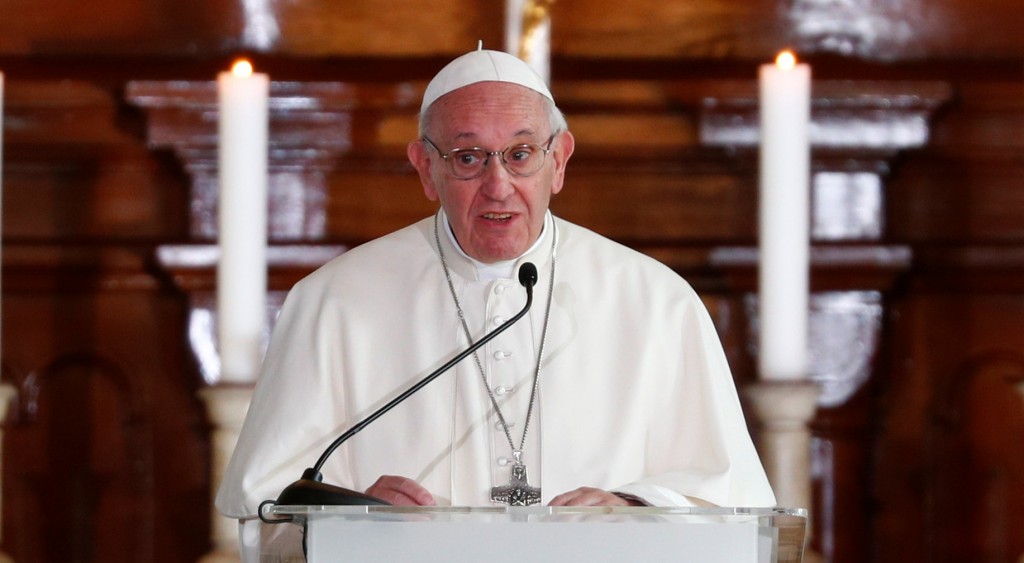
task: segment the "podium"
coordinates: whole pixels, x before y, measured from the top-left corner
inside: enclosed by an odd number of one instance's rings
[[[806,510],[791,508],[517,507],[274,506],[267,511],[266,517],[284,520],[283,524],[260,524],[260,563],[279,563],[340,561],[495,562],[556,562],[575,561],[604,562],[640,561],[651,562],[686,561],[706,563],[799,563],[803,557],[807,515]]]

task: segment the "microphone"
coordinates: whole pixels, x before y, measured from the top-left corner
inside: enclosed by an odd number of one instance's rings
[[[389,503],[373,496],[341,487],[324,483],[321,469],[331,455],[338,447],[357,433],[441,375],[504,331],[524,316],[531,308],[533,297],[533,286],[537,283],[538,273],[534,264],[527,262],[521,266],[518,275],[519,283],[526,288],[526,304],[518,313],[446,363],[352,427],[337,438],[326,448],[313,467],[307,468],[303,473],[301,478],[284,488],[276,500],[265,500],[260,504],[258,512],[259,518],[266,523],[276,523],[289,522],[293,518],[269,519],[264,515],[264,508],[269,505],[315,505],[322,506],[345,505],[389,505]]]

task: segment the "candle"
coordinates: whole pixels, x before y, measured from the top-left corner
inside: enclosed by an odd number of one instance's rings
[[[218,74],[219,144],[219,190],[218,231],[220,254],[217,271],[217,308],[218,346],[221,363],[220,377],[222,382],[243,382],[256,380],[262,359],[265,327],[267,271],[266,260],[267,226],[268,125],[269,78],[266,74],[253,73],[248,61],[238,61],[230,71]]]
[[[3,233],[3,143],[3,73],[0,73],[0,239],[2,239]],[[0,344],[3,344],[3,338],[2,321],[0,321]],[[0,243],[0,262],[3,262],[3,245]],[[0,295],[3,295],[3,288],[0,288]]]
[[[0,71],[0,237],[2,237],[2,211],[3,163],[3,134],[4,84],[4,75]],[[2,343],[2,321],[0,321],[0,343]],[[0,263],[2,263],[2,244],[0,244]],[[0,295],[2,295],[2,282],[0,282]]]
[[[809,271],[810,79],[811,73],[808,64],[797,64],[792,53],[782,52],[774,65],[762,65],[759,74],[760,98],[760,136],[759,233],[760,252],[759,285],[759,372],[764,379],[797,379],[806,375],[808,301],[809,297]]]

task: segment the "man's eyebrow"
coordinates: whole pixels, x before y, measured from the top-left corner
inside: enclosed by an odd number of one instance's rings
[[[469,132],[457,133],[453,140],[458,141],[467,139],[472,141],[479,136],[475,133]],[[535,130],[531,128],[524,128],[514,133],[512,137],[532,136],[536,134]]]
[[[455,135],[454,140],[470,139],[474,139],[478,136],[474,133],[464,132],[466,133],[459,133]]]

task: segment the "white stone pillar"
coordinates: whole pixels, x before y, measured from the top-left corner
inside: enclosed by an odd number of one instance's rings
[[[810,512],[812,504],[810,430],[808,425],[816,412],[819,389],[815,383],[804,380],[763,380],[744,388],[745,392],[760,425],[759,453],[769,480],[775,493],[778,507],[805,508]],[[811,525],[812,515],[808,516],[804,546],[808,545],[813,532]],[[804,562],[820,560],[805,547]]]
[[[206,405],[208,415],[211,425],[211,538],[214,549],[199,560],[203,563],[236,563],[240,561],[238,538],[238,524],[236,520],[222,516],[212,505],[228,462],[235,446],[254,390],[250,384],[212,386],[200,390],[199,395]]]
[[[2,462],[2,449],[3,435],[2,426],[6,418],[8,407],[11,401],[16,395],[16,388],[11,385],[4,383],[0,383],[0,462]],[[0,551],[0,563],[13,563],[13,559],[6,554]],[[2,529],[3,513],[2,497],[0,497],[0,529]],[[2,491],[3,475],[2,463],[0,463],[0,491]]]

